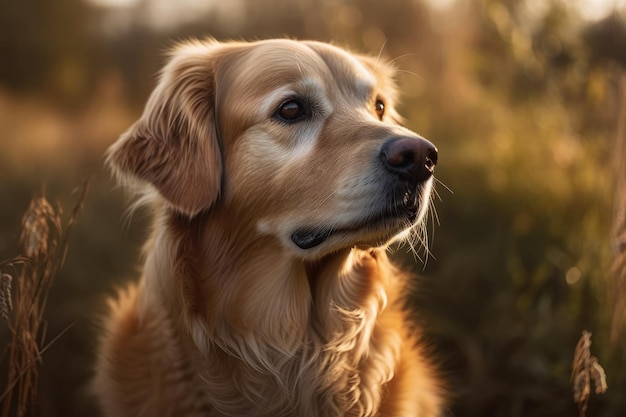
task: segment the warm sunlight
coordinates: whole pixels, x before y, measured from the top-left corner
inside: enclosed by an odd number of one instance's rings
[[[626,0],[579,0],[576,5],[580,11],[582,16],[590,20],[598,20],[605,17],[614,11],[626,8]]]
[[[584,19],[593,21],[602,19],[615,10],[622,10],[626,8],[626,0],[576,0],[572,1],[568,0],[555,0],[574,6],[579,12]],[[435,10],[444,10],[454,6],[458,0],[426,0]],[[526,0],[528,7],[535,7],[545,11],[549,7],[549,3],[544,0]]]
[[[149,24],[156,27],[171,27],[189,20],[196,16],[214,8],[225,14],[224,18],[235,18],[237,12],[245,2],[245,0],[235,0],[223,3],[212,0],[182,0],[175,2],[164,0],[85,0],[95,6],[110,9],[130,9],[141,8],[148,18]],[[553,0],[574,6],[585,20],[594,21],[600,20],[616,10],[626,10],[626,0]],[[424,0],[435,10],[446,10],[453,7],[459,0]],[[549,1],[541,0],[525,0],[527,7],[547,10]]]
[[[136,6],[139,2],[139,0],[88,0],[88,2],[96,6],[111,8],[128,8]]]
[[[0,417],[109,416],[155,388],[154,395],[127,415],[188,416],[239,408],[233,415],[349,416],[380,415],[417,399],[403,394],[398,404],[384,403],[398,387],[441,376],[450,398],[442,415],[464,417],[626,417],[626,209],[626,119],[626,0],[37,0],[0,2],[0,262]],[[407,244],[390,246],[390,255],[366,245],[384,243],[386,224],[406,238]],[[416,132],[438,148],[432,187],[414,183],[433,168],[435,151],[407,132]],[[433,355],[441,373],[422,374],[412,367]],[[361,72],[373,70],[376,83],[364,87]],[[112,372],[110,350],[100,340],[115,344],[116,366]],[[410,226],[427,205],[426,223]],[[119,400],[105,397],[108,391],[125,395]],[[176,413],[173,408],[188,405],[195,410]]]

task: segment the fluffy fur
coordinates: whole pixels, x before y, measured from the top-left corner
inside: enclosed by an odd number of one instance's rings
[[[392,68],[372,58],[356,55],[323,43],[286,40],[221,43],[211,40],[190,42],[175,47],[141,118],[109,149],[108,162],[122,182],[140,189],[156,211],[152,235],[145,247],[145,263],[141,280],[112,299],[99,345],[95,389],[107,417],[193,416],[326,416],[438,416],[443,407],[441,383],[425,354],[418,330],[412,326],[402,305],[406,276],[389,263],[386,245],[419,230],[430,199],[432,176],[422,179],[411,189],[381,161],[383,143],[399,137],[428,142],[398,124]],[[295,121],[285,119],[281,110],[288,101],[296,101],[303,115]],[[413,215],[404,215],[404,206],[414,207]]]

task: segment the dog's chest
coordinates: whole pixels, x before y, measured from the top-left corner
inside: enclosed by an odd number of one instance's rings
[[[203,369],[200,376],[203,395],[210,405],[211,411],[208,416],[305,417],[375,416],[381,401],[382,385],[391,379],[393,371],[389,360],[397,355],[396,347],[386,344],[376,346],[373,342],[364,349],[357,341],[337,340],[323,345],[316,343],[317,349],[299,348],[289,359],[282,354],[267,352],[263,358],[249,356],[242,360],[224,352],[217,352],[208,360],[204,359],[196,369]],[[392,331],[376,326],[371,332],[372,339],[380,340]]]

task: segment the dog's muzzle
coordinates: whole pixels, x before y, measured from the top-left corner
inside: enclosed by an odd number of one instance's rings
[[[395,178],[395,186],[388,190],[387,189],[389,204],[361,220],[351,224],[331,227],[325,226],[318,226],[299,229],[292,233],[291,240],[301,249],[311,249],[321,244],[336,234],[354,233],[372,227],[397,227],[398,219],[411,224],[416,221],[420,211],[422,197],[419,191],[420,185],[432,177],[438,156],[437,148],[429,141],[418,136],[408,136],[406,137],[395,137],[386,141],[380,149],[379,156],[385,170]],[[397,219],[394,221],[387,221],[391,219]]]

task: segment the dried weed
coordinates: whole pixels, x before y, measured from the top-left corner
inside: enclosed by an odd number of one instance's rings
[[[0,263],[0,314],[7,323],[11,335],[11,339],[5,351],[8,356],[8,376],[4,391],[0,393],[1,417],[8,417],[13,409],[16,416],[23,417],[34,413],[33,406],[37,393],[38,371],[37,364],[41,363],[43,354],[69,327],[50,341],[46,341],[46,324],[44,313],[50,288],[57,273],[64,263],[67,250],[69,233],[84,202],[88,188],[88,183],[84,182],[80,191],[78,200],[66,222],[63,222],[63,212],[60,204],[51,205],[42,192],[41,196],[33,198],[23,217],[20,243],[22,255]]]
[[[575,348],[571,379],[573,386],[573,394],[574,400],[579,406],[580,417],[585,417],[588,406],[589,397],[591,392],[592,382],[595,389],[595,393],[598,394],[604,393],[608,388],[605,371],[599,363],[596,357],[592,356],[590,351],[591,343],[591,333],[584,330]]]

